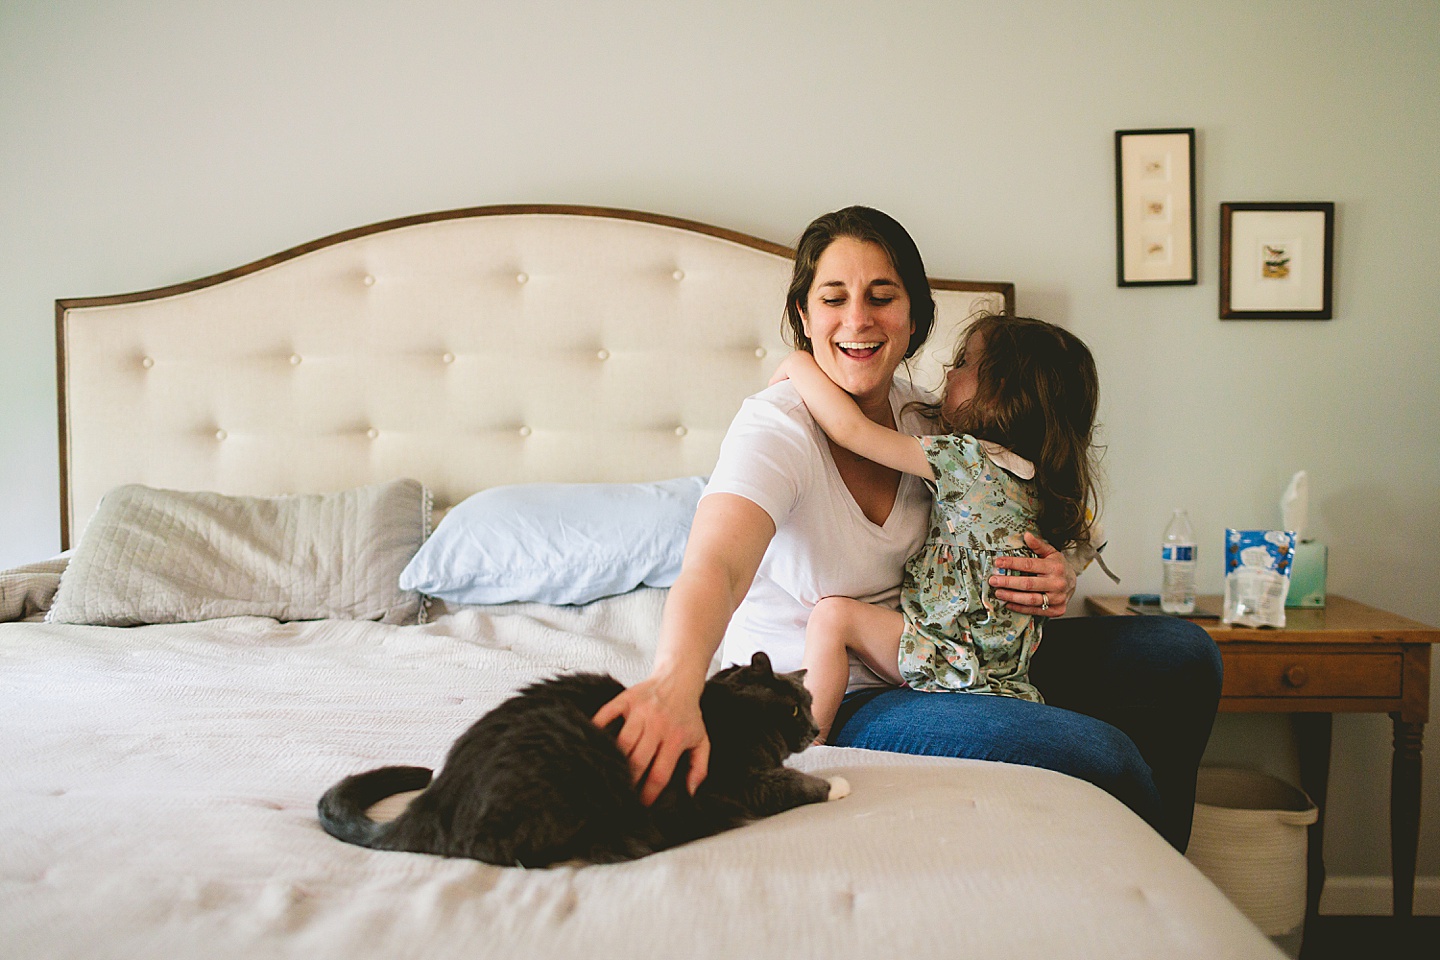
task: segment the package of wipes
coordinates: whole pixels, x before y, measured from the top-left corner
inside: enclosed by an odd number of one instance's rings
[[[1226,529],[1225,590],[1222,618],[1223,623],[1254,627],[1285,627],[1285,606],[1296,548],[1295,531]]]

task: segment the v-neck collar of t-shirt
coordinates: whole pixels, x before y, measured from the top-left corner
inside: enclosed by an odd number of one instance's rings
[[[820,437],[822,458],[835,483],[843,493],[844,501],[854,517],[863,523],[866,529],[876,533],[889,533],[898,522],[897,515],[901,513],[900,507],[911,483],[918,482],[911,474],[903,472],[888,514],[883,523],[877,524],[868,517],[855,499],[839,470],[831,450],[827,435],[811,418],[815,428]],[[897,407],[898,386],[892,383],[888,397],[893,419],[898,429],[902,427],[901,412]]]

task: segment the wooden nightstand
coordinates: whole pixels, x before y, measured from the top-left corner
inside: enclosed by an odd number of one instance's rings
[[[1291,608],[1286,611],[1287,627],[1277,630],[1226,626],[1217,620],[1195,619],[1218,642],[1225,671],[1219,710],[1229,712],[1282,712],[1296,714],[1302,784],[1323,814],[1310,831],[1307,916],[1315,916],[1324,880],[1323,826],[1330,757],[1332,714],[1339,712],[1389,713],[1394,727],[1390,811],[1394,916],[1407,918],[1412,914],[1420,812],[1422,735],[1428,717],[1431,644],[1440,643],[1440,630],[1333,594],[1324,608]],[[1087,612],[1097,615],[1129,614],[1125,596],[1086,597]]]

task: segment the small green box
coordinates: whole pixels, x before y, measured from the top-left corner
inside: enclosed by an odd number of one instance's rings
[[[1304,540],[1297,544],[1285,606],[1289,608],[1323,608],[1326,604],[1326,586],[1328,551],[1325,544],[1310,540]]]

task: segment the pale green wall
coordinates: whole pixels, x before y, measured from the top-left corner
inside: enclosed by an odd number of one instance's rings
[[[1022,310],[1065,322],[1090,342],[1102,367],[1113,563],[1130,591],[1156,586],[1155,545],[1172,505],[1189,507],[1202,540],[1202,589],[1218,590],[1221,528],[1277,523],[1276,500],[1294,469],[1312,471],[1315,533],[1332,543],[1331,589],[1440,624],[1440,271],[1440,3],[1235,0],[1089,3],[641,2],[244,2],[8,0],[0,8],[0,499],[0,566],[50,554],[57,546],[52,300],[158,286],[212,273],[340,229],[427,210],[509,201],[595,203],[668,212],[788,242],[815,213],[855,201],[881,206],[911,227],[935,275],[1014,279]],[[1335,200],[1339,213],[1335,320],[1327,323],[1221,323],[1217,318],[1218,203],[1226,200]],[[1118,289],[1114,280],[1112,131],[1160,125],[1199,128],[1200,285],[1186,288]],[[1340,717],[1329,845],[1332,876],[1387,873],[1388,720]],[[1229,757],[1271,749],[1283,725],[1253,721],[1224,723],[1216,751]],[[1440,874],[1440,763],[1428,770],[1421,873]],[[1106,588],[1092,573],[1081,590]]]

